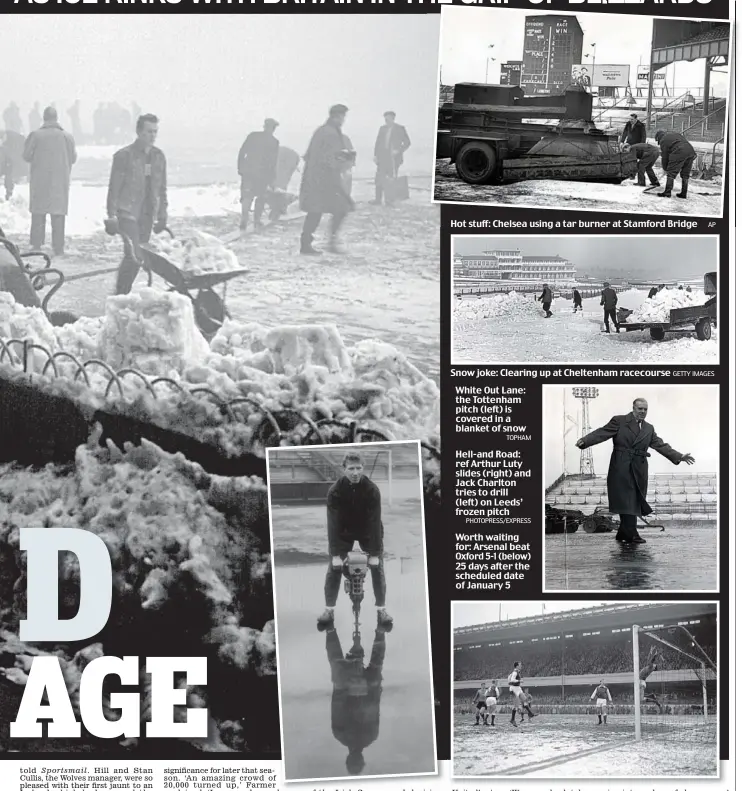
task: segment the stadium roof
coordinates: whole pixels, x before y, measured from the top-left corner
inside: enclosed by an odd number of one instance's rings
[[[682,602],[649,604],[623,603],[572,610],[499,622],[492,622],[463,627],[454,629],[454,645],[463,645],[480,642],[489,638],[496,639],[518,636],[540,635],[574,629],[603,628],[612,626],[643,625],[659,621],[663,622],[673,619],[681,619],[716,613],[716,605],[711,602]]]

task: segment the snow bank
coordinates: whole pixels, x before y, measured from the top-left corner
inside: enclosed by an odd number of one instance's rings
[[[166,234],[153,237],[150,243],[151,248],[185,272],[195,275],[220,272],[233,271],[240,268],[238,257],[216,237],[208,233],[197,231],[192,231],[189,236],[175,239]]]
[[[474,300],[466,299],[456,300],[454,307],[454,319],[459,321],[464,320],[477,320],[493,318],[500,319],[524,319],[531,318],[541,313],[541,303],[512,291],[507,294],[501,294],[484,297]]]
[[[21,189],[16,188],[10,201],[0,201],[0,226],[5,233],[6,237],[12,239],[18,235],[28,233],[31,219],[28,200]]]
[[[709,298],[700,291],[689,292],[678,289],[662,289],[652,299],[648,298],[625,320],[629,323],[666,322],[670,321],[670,311],[674,309],[704,305]]]
[[[74,710],[79,713],[79,671],[95,656],[118,655],[146,632],[157,645],[183,656],[209,652],[209,687],[200,690],[201,706],[208,705],[220,731],[227,722],[245,720],[245,689],[259,690],[259,679],[276,673],[269,556],[267,491],[264,482],[254,478],[223,478],[206,474],[200,466],[164,452],[145,441],[140,447],[98,447],[99,436],[94,432],[87,445],[78,447],[73,470],[51,465],[39,470],[0,467],[0,678],[23,687],[33,658],[46,652],[20,642],[16,629],[25,613],[26,556],[20,549],[19,528],[48,529],[73,527],[100,537],[110,552],[113,574],[111,617],[95,643],[78,651],[80,644],[60,643],[52,647],[59,657]],[[59,569],[60,610],[66,618],[77,612],[80,570],[76,557],[69,554]],[[151,709],[151,689],[143,675],[142,720]],[[243,737],[233,746],[249,753],[253,745]],[[104,711],[112,700],[103,694]],[[248,617],[243,614],[249,598]]]
[[[16,305],[11,295],[3,295],[5,324],[0,323],[0,337],[35,337],[52,351],[65,350],[82,361],[101,358],[115,369],[132,366],[150,375],[171,377],[183,390],[158,384],[155,396],[139,377],[123,377],[123,395],[113,386],[106,397],[110,376],[96,366],[87,368],[90,386],[75,377],[79,367],[64,358],[57,359],[58,378],[35,379],[36,386],[66,395],[83,404],[145,417],[160,426],[175,429],[221,448],[226,454],[263,453],[267,437],[266,412],[282,416],[280,426],[288,445],[304,441],[311,426],[306,420],[352,422],[393,439],[418,439],[438,445],[439,392],[437,386],[392,345],[370,338],[348,346],[334,326],[281,326],[273,328],[227,321],[209,347],[196,329],[189,301],[181,295],[145,288],[134,294],[109,298],[104,319],[87,319],[54,329],[40,310],[29,323],[27,309]],[[208,387],[222,401],[245,399],[233,407],[234,416],[228,415],[215,399],[189,393],[189,389]],[[346,431],[329,422],[322,430],[326,441],[347,441]],[[47,356],[40,352],[38,361],[28,371],[40,373]]]

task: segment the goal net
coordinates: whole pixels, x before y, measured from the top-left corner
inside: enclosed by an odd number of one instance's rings
[[[677,742],[715,744],[717,737],[717,675],[715,647],[701,644],[687,627],[678,625],[670,627],[633,627],[633,662],[635,733],[636,739],[651,738]]]

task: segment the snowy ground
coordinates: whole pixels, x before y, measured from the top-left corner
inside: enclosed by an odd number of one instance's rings
[[[639,331],[603,334],[603,311],[599,304],[600,296],[583,300],[583,312],[574,314],[571,301],[559,298],[552,305],[553,317],[546,320],[542,311],[534,311],[533,315],[520,319],[453,320],[452,359],[453,363],[573,363],[682,364],[719,364],[718,334],[715,328],[710,341],[698,341],[694,332],[666,335],[662,341],[652,341],[648,331]],[[635,310],[647,296],[647,292],[634,289],[619,294],[619,306]],[[466,296],[456,302],[461,305],[477,301],[477,297]]]
[[[691,180],[688,200],[658,198],[652,193],[644,193],[642,188],[633,185],[630,179],[619,185],[569,181],[539,180],[528,181],[507,185],[471,186],[457,177],[455,166],[447,160],[438,159],[436,165],[434,200],[446,202],[469,202],[553,209],[603,211],[717,217],[721,216],[723,204],[722,183],[720,178],[710,181]],[[675,192],[681,188],[679,178],[676,182]]]
[[[336,324],[343,338],[350,340],[377,339],[393,344],[426,374],[437,380],[439,369],[439,207],[430,204],[427,180],[411,180],[411,199],[393,208],[369,206],[368,200],[373,197],[373,183],[359,180],[353,185],[358,210],[349,216],[342,231],[345,255],[299,256],[298,249],[302,217],[268,228],[264,234],[244,236],[230,245],[241,263],[251,274],[230,283],[226,303],[235,320],[271,326],[291,324]],[[102,230],[106,190],[105,186],[72,182],[66,256],[54,262],[68,277],[97,271],[102,274],[68,282],[52,300],[51,309],[66,309],[85,316],[103,315],[106,296],[113,292],[115,276],[110,270],[118,266],[122,253],[121,240],[107,235]],[[195,228],[227,240],[235,234],[239,221],[238,187],[234,184],[193,187],[170,187],[170,226],[177,236]],[[30,222],[27,199],[27,185],[19,185],[11,203],[0,203],[0,227],[25,250]],[[317,235],[317,247],[324,246],[325,222]],[[134,290],[146,284],[146,278],[140,274]]]
[[[455,777],[504,775],[551,778],[599,777],[640,777],[671,776],[680,777],[715,776],[718,770],[715,734],[716,722],[711,723],[714,730],[686,728],[688,718],[678,715],[677,723],[670,722],[668,738],[649,738],[638,743],[633,739],[634,719],[632,715],[610,715],[608,725],[598,727],[594,714],[572,715],[544,713],[514,729],[509,723],[507,714],[497,714],[495,726],[476,726],[473,714],[456,714],[454,720],[453,773]]]

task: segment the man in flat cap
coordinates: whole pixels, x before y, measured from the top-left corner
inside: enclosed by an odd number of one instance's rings
[[[250,210],[254,201],[253,221],[256,232],[262,228],[261,219],[265,206],[267,193],[274,185],[280,143],[274,134],[279,122],[269,117],[263,123],[263,130],[250,133],[245,140],[238,154],[238,172],[241,177],[241,201],[242,209],[240,230],[246,230]]]

